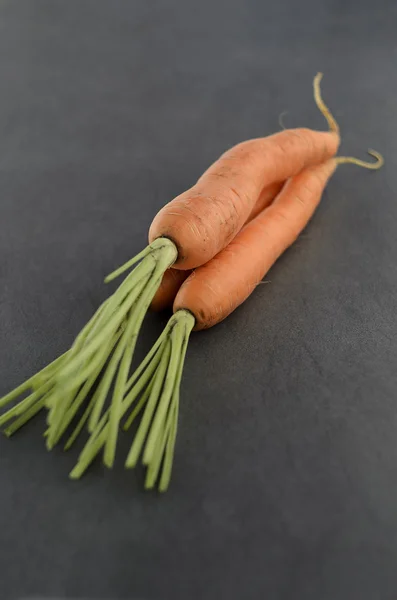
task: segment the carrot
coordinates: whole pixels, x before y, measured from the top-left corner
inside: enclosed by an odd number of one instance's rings
[[[188,277],[192,271],[170,268],[165,271],[161,283],[152,300],[150,307],[153,311],[161,311],[172,306],[175,297],[181,285]],[[254,218],[267,206],[271,203],[283,187],[284,183],[277,182],[265,187],[262,191],[247,221],[248,222]]]
[[[235,238],[265,188],[294,176],[310,165],[318,165],[335,155],[339,142],[339,130],[321,99],[318,76],[314,81],[315,101],[329,122],[330,132],[316,132],[305,129],[285,131],[263,139],[252,140],[240,144],[226,153],[203,175],[192,189],[173,201],[155,217],[150,232],[151,244],[105,279],[109,282],[137,264],[113,295],[105,301],[77,337],[70,350],[56,361],[0,400],[0,407],[5,406],[27,392],[28,396],[0,417],[0,426],[9,423],[5,433],[10,436],[43,408],[47,409],[46,445],[50,449],[59,442],[70,424],[80,415],[79,421],[64,447],[68,449],[85,426],[91,435],[71,477],[78,477],[98,451],[104,446],[104,464],[110,468],[114,463],[119,423],[126,409],[128,399],[143,392],[130,420],[146,405],[145,412],[128,465],[135,464],[147,433],[149,436],[143,460],[149,465],[149,488],[154,482],[164,454],[164,478],[159,487],[166,488],[171,467],[179,398],[179,389],[184,357],[191,328],[201,326],[189,311],[178,310],[145,367],[140,367],[133,377],[135,382],[133,388],[129,374],[137,338],[143,318],[161,282],[164,272],[175,263],[175,267],[186,269],[204,264]],[[112,389],[110,408],[106,409],[104,402]]]
[[[246,223],[250,222],[268,206],[270,205],[282,189],[286,181],[277,182],[265,187],[262,191],[247,220]]]
[[[318,166],[308,168],[290,180],[273,203],[242,229],[233,241],[208,263],[194,270],[181,287],[174,301],[174,312],[184,309],[189,311],[194,317],[196,330],[208,328],[216,324],[225,318],[239,306],[251,293],[277,259],[296,239],[308,222],[320,201],[322,193],[328,180],[338,165],[335,159],[331,159]]]
[[[179,390],[187,347],[191,330],[211,327],[226,317],[250,295],[264,275],[286,248],[291,245],[308,222],[318,205],[327,182],[339,164],[349,162],[370,168],[379,168],[383,161],[379,154],[371,151],[378,161],[372,164],[345,157],[331,159],[318,166],[308,168],[290,180],[283,188],[274,202],[248,223],[230,244],[208,263],[194,270],[181,287],[174,301],[174,313],[163,332],[149,353],[129,380],[119,414],[120,420],[133,408],[124,425],[126,431],[138,416],[143,415],[126,461],[126,468],[134,468],[142,454],[142,463],[147,467],[145,487],[151,490],[159,478],[159,491],[166,491],[170,481],[176,437],[179,406]],[[103,419],[83,450],[75,467],[70,475],[74,480],[79,478],[106,444],[110,434],[110,411]]]
[[[159,287],[154,296],[150,305],[150,309],[156,312],[172,307],[176,295],[183,282],[187,279],[192,272],[192,270],[183,270],[170,268],[165,271]]]
[[[115,458],[117,431],[121,407],[137,339],[144,316],[161,282],[164,272],[173,265],[187,269],[202,264],[223,248],[238,233],[254,206],[263,189],[286,179],[310,164],[318,163],[335,154],[339,143],[338,129],[329,123],[331,132],[317,132],[306,129],[285,131],[266,138],[251,140],[238,145],[227,152],[202,176],[193,188],[172,202],[155,217],[150,233],[151,243],[145,249],[106,278],[107,283],[136,265],[113,295],[106,300],[79,334],[69,351],[50,368],[33,377],[0,400],[0,408],[12,402],[27,391],[31,392],[28,397],[0,417],[0,426],[14,420],[6,429],[6,433],[12,434],[43,407],[48,409],[47,418],[46,445],[49,450],[59,442],[68,427],[77,417],[89,396],[90,400],[66,446],[69,447],[78,432],[86,426],[89,432],[95,431],[104,413],[107,396],[111,391],[111,433],[108,437],[104,459],[106,466],[112,466]],[[316,104],[324,111],[320,104],[321,96],[315,94]]]
[[[126,468],[135,467],[141,455],[143,464],[147,467],[145,487],[151,489],[159,478],[159,491],[166,491],[170,481],[177,429],[179,405],[179,390],[189,337],[192,330],[209,327],[221,321],[249,296],[263,276],[286,248],[290,246],[308,222],[319,202],[325,185],[338,164],[350,162],[369,168],[379,168],[383,163],[382,157],[377,153],[370,151],[378,160],[372,164],[349,157],[339,157],[308,168],[290,180],[283,188],[274,202],[248,223],[229,245],[208,263],[194,270],[181,287],[174,301],[174,313],[162,334],[146,357],[128,381],[125,394],[118,413],[119,421],[133,408],[123,427],[127,430],[140,414],[141,420],[126,461]],[[80,477],[101,450],[105,448],[115,434],[111,427],[112,407],[93,432],[70,476],[75,479]],[[338,128],[331,115],[319,96],[319,76],[315,82],[315,94],[331,127]]]
[[[149,242],[162,237],[172,240],[177,247],[177,259],[172,267],[183,269],[191,269],[206,263],[224,248],[234,238],[246,221],[264,187],[275,182],[281,182],[298,173],[307,166],[321,163],[336,154],[339,144],[339,135],[333,132],[319,132],[308,129],[284,130],[266,138],[254,139],[241,143],[229,150],[205,172],[194,186],[163,207],[155,217],[149,231]]]

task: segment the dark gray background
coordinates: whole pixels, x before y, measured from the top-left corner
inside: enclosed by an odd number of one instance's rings
[[[163,497],[142,492],[142,472],[124,472],[122,464],[106,473],[98,463],[79,484],[66,479],[77,454],[46,453],[42,439],[43,421],[38,419],[12,440],[0,439],[0,531],[1,599],[30,595],[153,600],[206,599],[361,600],[397,598],[397,320],[397,226],[396,109],[397,13],[395,2],[292,0],[181,0],[97,1],[3,0],[0,7],[0,393],[4,393],[65,350],[108,291],[101,281],[107,273],[143,247],[151,218],[164,203],[188,187],[221,152],[238,141],[276,131],[282,110],[287,126],[325,127],[312,99],[312,78],[319,69],[324,71],[323,93],[341,123],[344,151],[364,156],[368,145],[385,153],[385,169],[374,174],[348,165],[338,170],[312,223],[297,244],[279,261],[253,296],[222,325],[192,337],[183,381],[180,426],[171,490]],[[139,342],[141,356],[158,335],[167,317],[150,315]]]

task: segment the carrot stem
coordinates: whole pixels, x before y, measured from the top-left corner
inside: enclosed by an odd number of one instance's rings
[[[179,392],[185,358],[190,334],[194,326],[195,320],[192,314],[184,310],[179,310],[172,316],[160,337],[130,379],[133,385],[125,388],[124,395],[117,409],[117,427],[122,417],[135,405],[124,426],[126,431],[144,408],[141,420],[126,461],[126,468],[134,468],[143,452],[143,463],[148,469],[144,488],[149,489],[154,487],[162,467],[159,484],[159,491],[166,491],[170,481],[177,429],[179,406]],[[112,405],[103,415],[82,451],[76,464],[70,474],[70,479],[79,479],[104,447],[106,461],[106,446],[114,434],[111,428]]]
[[[67,353],[65,353],[59,357],[36,374],[21,384],[16,388],[0,399],[0,408],[8,404],[17,399],[17,397],[28,391],[29,389],[34,390],[35,386],[38,382],[42,385],[42,379],[47,379],[49,374],[55,369],[59,367],[60,363],[65,359]]]
[[[193,315],[187,311],[181,309],[172,316],[161,338],[161,342],[152,361],[157,360],[157,364],[148,385],[152,386],[149,394],[143,394],[126,424],[128,427],[131,421],[142,408],[144,402],[146,407],[126,461],[126,467],[131,468],[135,467],[142,452],[142,463],[147,467],[146,488],[150,489],[154,487],[162,464],[159,487],[160,491],[165,491],[170,481],[177,428],[179,401],[179,392],[184,363],[189,337],[195,323]]]
[[[105,281],[110,281],[136,264],[115,292],[100,307],[78,335],[68,352],[0,399],[0,408],[17,400],[21,395],[27,395],[0,417],[0,426],[16,418],[5,432],[9,436],[43,408],[48,408],[47,422],[48,428],[45,434],[48,450],[57,444],[98,381],[104,368],[104,373],[94,394],[76,428],[67,442],[66,447],[70,447],[88,419],[88,429],[91,434],[106,424],[106,446],[105,461],[108,466],[112,466],[115,454],[119,422],[127,407],[124,398],[131,392],[133,381],[128,377],[137,339],[143,320],[151,301],[159,286],[164,273],[177,258],[177,249],[173,242],[165,238],[159,238],[132,259],[108,276]],[[114,388],[110,409],[102,415],[107,394],[114,383]]]
[[[129,261],[114,271],[105,278],[105,282],[107,283],[113,280],[119,276],[124,272],[130,268],[139,261],[154,252],[164,251],[167,252],[171,249],[171,252],[175,255],[170,265],[171,266],[175,261],[177,257],[177,253],[175,245],[169,239],[165,238],[159,238],[150,243],[146,248],[133,258]]]
[[[47,446],[51,447],[57,443],[65,432],[80,408],[83,404],[95,383],[107,360],[108,354],[104,353],[102,360],[96,369],[86,381],[78,393],[65,415],[59,430],[50,445],[47,440]],[[65,449],[69,449],[82,430],[95,404],[95,394],[94,394],[88,404],[75,429],[65,445]],[[120,333],[117,333],[112,342],[112,346],[110,351],[112,351],[120,336]]]
[[[45,399],[43,398],[37,402],[27,410],[21,416],[16,419],[4,430],[4,434],[8,437],[10,437],[24,425],[29,421],[43,408],[45,403]]]

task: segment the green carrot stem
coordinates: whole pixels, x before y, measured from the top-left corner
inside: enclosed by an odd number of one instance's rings
[[[121,409],[121,417],[127,412],[135,400],[142,394],[124,426],[126,430],[146,404],[146,409],[133,444],[130,451],[128,467],[135,466],[143,445],[164,384],[171,353],[171,335],[174,327],[181,328],[176,337],[182,338],[182,345],[178,351],[179,355],[178,367],[175,373],[175,384],[173,389],[172,404],[167,414],[166,437],[163,444],[160,439],[160,457],[157,453],[151,460],[161,460],[164,453],[165,442],[167,442],[166,450],[168,457],[168,470],[163,478],[163,488],[167,487],[171,471],[173,451],[175,443],[179,396],[179,389],[188,342],[189,336],[194,324],[194,317],[186,311],[179,311],[171,319],[166,328],[167,335],[162,334],[160,348],[157,342],[147,356],[137,370],[141,375],[122,402]],[[104,446],[109,436],[109,417],[110,409],[103,414],[96,428],[88,440],[79,457],[78,462],[70,474],[71,479],[79,479]],[[154,405],[147,410],[148,401],[151,397]],[[151,477],[155,468],[151,467]],[[156,440],[156,450],[158,447],[158,440]],[[142,370],[142,364],[147,368]]]
[[[174,243],[170,240],[166,238],[159,238],[155,240],[137,255],[129,261],[114,271],[105,278],[106,283],[111,281],[116,278],[150,253],[153,252],[163,251],[173,253],[174,257],[170,265],[171,266],[177,257],[177,250]]]
[[[103,415],[95,430],[91,435],[80,455],[78,460],[78,464],[72,471],[72,478],[76,478],[80,477],[99,453],[102,448],[105,444],[108,435],[109,427],[109,408]],[[135,408],[132,412],[129,419],[129,425],[133,420],[141,410],[149,397],[153,383],[151,380]],[[128,401],[124,400],[122,406],[122,414],[124,415],[131,405],[135,398],[130,398]],[[157,365],[155,364],[148,375],[149,378]],[[136,394],[137,396],[140,392],[140,389]],[[145,383],[141,386],[144,387]]]
[[[72,355],[75,355],[80,348],[83,347],[92,332],[95,331],[96,325],[103,315],[105,311],[110,299],[104,301],[79,333],[76,337],[70,349],[68,358],[70,359]]]
[[[164,377],[166,373],[171,352],[171,345],[168,339],[165,343],[165,348],[159,366],[154,375],[154,382],[140,425],[135,437],[126,461],[126,468],[132,468],[136,465],[150,425],[156,407],[163,383]]]
[[[34,417],[45,405],[45,396],[39,400],[27,410],[20,416],[16,419],[4,430],[4,434],[8,437],[10,437],[24,425]]]
[[[91,434],[95,429],[101,416],[102,411],[110,388],[117,370],[118,365],[121,359],[128,340],[127,338],[128,332],[126,328],[107,366],[100,383],[95,393],[94,400],[94,405],[88,424],[88,430]]]
[[[128,377],[137,337],[145,314],[167,268],[171,266],[177,257],[176,245],[166,238],[156,240],[135,257],[107,277],[105,281],[110,281],[138,263],[113,294],[103,303],[77,336],[69,351],[12,391],[0,400],[0,407],[4,406],[32,388],[32,393],[0,418],[0,424],[15,419],[7,429],[5,434],[10,435],[44,407],[48,408],[46,439],[47,448],[51,449],[60,439],[95,385],[106,363],[107,367],[94,394],[65,446],[68,449],[89,419],[90,437],[70,477],[78,476],[85,470],[103,446],[105,446],[105,465],[112,466],[115,456],[118,430],[120,421],[144,389],[152,390],[151,379],[158,370],[160,358],[155,347],[143,365],[138,369],[133,377]],[[103,413],[104,401],[114,381],[114,389],[110,408]],[[146,402],[140,402],[140,409],[134,411],[133,419]],[[162,387],[162,377],[158,385]]]
[[[69,377],[76,371],[78,372],[78,370],[82,363],[89,359],[96,350],[103,345],[106,345],[109,338],[117,329],[130,309],[133,302],[133,298],[127,298],[109,320],[105,326],[97,334],[65,367],[62,371],[61,376],[66,385]],[[79,376],[76,381],[80,381],[83,377]]]
[[[42,396],[47,393],[53,384],[52,379],[51,379],[40,386],[35,392],[34,392],[3,414],[0,418],[0,426],[4,425],[7,422],[13,418],[22,414],[27,410]]]
[[[142,461],[146,466],[150,463],[159,433],[165,418],[174,388],[176,379],[183,340],[183,329],[173,327],[170,338],[171,344],[171,354],[169,363],[161,396],[161,401],[158,405],[150,430],[146,443]]]
[[[163,341],[166,337],[172,328],[169,323],[168,323],[162,333],[157,340],[148,353],[145,358],[131,376],[126,385],[126,391],[128,392],[127,399],[129,396],[129,391],[135,389],[135,382],[140,381],[142,374],[158,351]]]
[[[151,390],[154,382],[150,382],[146,389],[142,394],[139,400],[135,405],[123,427],[124,431],[127,431],[131,426],[134,421],[140,413],[145,405],[150,396]]]
[[[133,413],[145,403],[146,407],[125,464],[127,468],[133,468],[136,464],[144,446],[143,462],[148,468],[145,487],[152,488],[158,476],[162,462],[163,466],[159,484],[159,489],[164,492],[168,487],[171,475],[177,428],[179,401],[179,390],[189,337],[195,322],[193,315],[186,311],[182,310],[174,314],[166,328],[167,334],[161,336],[161,342],[155,344],[156,350],[153,357],[153,348],[149,356],[158,363],[149,382],[152,386],[148,400],[144,394],[136,406]],[[139,367],[142,376],[146,373]],[[128,426],[131,420],[131,415],[126,424]],[[148,356],[143,362],[147,364]]]
[[[62,362],[67,356],[68,352],[66,352],[60,356],[40,371],[21,384],[16,388],[0,399],[0,408],[7,405],[14,400],[19,396],[27,391],[34,386],[35,382],[37,382],[39,378],[49,375],[52,370],[59,367]]]
[[[94,371],[84,384],[73,401],[70,407],[66,413],[58,430],[55,434],[53,439],[48,438],[47,443],[47,447],[51,447],[59,442],[60,439],[70,424],[89,394],[105,364],[108,357],[108,351],[112,351],[120,336],[120,331],[114,337],[109,348],[102,354],[102,359]],[[75,429],[65,444],[64,449],[69,449],[78,436],[87,420],[94,405],[95,401],[95,396],[93,396],[90,401],[78,423]]]
[[[135,318],[131,320],[131,328],[128,324],[126,331],[126,335],[129,339],[124,355],[121,361],[112,399],[109,417],[109,434],[106,442],[104,454],[104,464],[109,468],[113,466],[116,451],[117,439],[119,425],[122,415],[122,402],[126,389],[127,380],[135,347],[138,334],[144,317],[161,280],[163,269],[161,265],[157,277],[153,277],[153,282],[142,295],[137,305]]]
[[[84,380],[87,372],[79,373],[79,369],[84,362],[89,361],[98,348],[105,344],[108,338],[119,326],[130,310],[137,302],[141,295],[150,288],[152,298],[160,284],[163,273],[172,264],[176,257],[176,249],[173,243],[164,241],[149,251],[142,261],[127,278],[129,282],[127,288],[125,288],[126,281],[122,284],[112,297],[111,302],[106,309],[106,313],[109,317],[100,329],[84,346],[64,367],[59,375],[59,380],[63,382],[63,386],[73,387]],[[148,307],[143,309],[141,308],[133,313],[133,318],[140,324]],[[115,299],[122,301],[118,306]]]
[[[16,417],[20,415],[26,410],[30,408],[41,396],[36,392],[34,392],[23,400],[0,416],[0,428],[6,423]]]
[[[112,330],[116,331],[124,318],[124,332],[116,347],[95,394],[95,399],[90,404],[88,428],[90,432],[94,431],[100,418],[106,398],[114,379],[116,379],[112,402],[112,423],[107,441],[105,462],[109,467],[114,462],[118,426],[120,419],[120,407],[137,338],[142,321],[153,296],[159,286],[163,274],[175,258],[175,246],[163,240],[145,252],[144,259],[119,287],[112,297],[102,305],[100,318],[96,319],[95,325],[85,336],[83,346],[79,340],[80,350],[70,358],[58,375],[58,388],[62,390],[63,402],[54,402],[53,410],[57,416],[51,416],[53,436],[46,441],[48,445],[54,444],[64,429],[62,423],[76,394],[80,395],[79,388],[87,379],[91,379],[103,363],[103,348],[108,349],[105,339]],[[67,446],[74,441],[74,435]]]
[[[82,457],[79,460],[68,476],[72,479],[79,479],[93,461],[103,446],[106,440],[106,431],[104,430],[95,440],[90,447],[90,452],[88,452]]]
[[[148,466],[145,481],[145,489],[152,489],[154,486],[157,479],[163,457],[166,444],[175,418],[174,396],[173,394],[171,405],[165,425],[161,429],[155,441],[154,450],[152,454],[150,462],[146,465]]]
[[[165,492],[168,488],[170,482],[172,471],[173,460],[175,448],[177,429],[177,421],[178,417],[179,401],[174,411],[173,416],[172,422],[171,422],[169,438],[168,438],[165,452],[163,469],[161,475],[159,485],[159,492]]]

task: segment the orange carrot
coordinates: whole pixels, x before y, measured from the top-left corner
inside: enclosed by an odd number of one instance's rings
[[[159,312],[171,307],[172,306],[177,293],[183,283],[189,276],[192,272],[192,270],[184,270],[169,268],[164,273],[161,283],[152,300],[150,307],[151,310],[155,312]]]
[[[371,163],[350,157],[338,157],[329,160],[320,165],[309,167],[287,182],[273,203],[268,206],[247,224],[227,247],[210,261],[194,270],[181,286],[174,302],[174,312],[183,309],[188,310],[195,318],[195,330],[206,329],[220,322],[238,307],[251,293],[277,259],[296,239],[307,224],[318,205],[327,182],[339,164],[351,163],[369,169],[379,169],[383,164],[383,158],[376,152],[369,149],[369,154],[376,158],[376,162]]]
[[[143,449],[143,463],[148,466],[146,487],[153,487],[161,468],[160,490],[168,486],[176,437],[180,384],[189,335],[192,330],[209,327],[223,319],[247,297],[277,258],[296,238],[315,210],[326,182],[340,162],[364,163],[349,159],[334,158],[339,144],[339,129],[320,96],[318,74],[314,82],[315,101],[330,125],[330,133],[300,129],[285,131],[266,138],[250,140],[232,148],[210,167],[192,188],[171,202],[157,214],[150,229],[148,247],[109,276],[109,281],[137,265],[111,297],[104,302],[64,355],[0,400],[0,408],[14,402],[21,394],[30,393],[0,417],[0,426],[7,424],[6,434],[10,436],[43,408],[47,409],[46,445],[50,449],[58,443],[72,422],[79,420],[65,447],[69,448],[85,425],[91,435],[70,477],[78,478],[102,448],[104,464],[111,468],[114,462],[120,421],[138,397],[126,427],[145,409],[125,466],[134,467]],[[183,284],[174,300],[174,314],[159,339],[134,374],[130,375],[130,368],[141,323],[166,270],[173,265],[180,270],[196,269]],[[261,199],[267,207],[240,231]],[[274,202],[276,187],[287,181]],[[112,395],[109,408],[104,404],[110,391]]]
[[[342,157],[329,160],[320,165],[306,169],[286,183],[274,202],[248,223],[229,245],[208,263],[194,270],[179,290],[174,303],[174,313],[160,337],[127,383],[125,393],[118,415],[119,420],[133,408],[123,427],[127,430],[143,410],[142,418],[126,460],[126,467],[131,468],[135,467],[140,457],[147,468],[145,488],[152,489],[159,477],[159,491],[166,491],[170,481],[177,430],[179,405],[179,390],[189,337],[192,330],[208,328],[222,320],[249,296],[267,271],[287,247],[292,244],[312,216],[319,202],[326,183],[339,163],[352,162],[371,168],[379,168],[383,162],[381,156],[374,153],[378,161],[373,164]],[[75,479],[80,477],[101,450],[106,445],[110,433],[111,415],[103,419],[83,450],[70,476]]]
[[[319,93],[317,76],[314,82],[314,97],[317,105],[328,121],[330,132],[322,132],[305,129],[287,130],[268,137],[244,142],[227,151],[216,163],[209,168],[192,188],[168,204],[154,219],[149,235],[151,242],[145,249],[106,278],[109,282],[136,265],[112,296],[106,300],[79,334],[72,346],[63,357],[0,399],[0,408],[9,404],[29,390],[30,395],[0,416],[0,427],[7,424],[6,434],[11,435],[30,418],[44,407],[48,410],[46,444],[49,449],[56,445],[80,412],[80,408],[91,398],[66,446],[71,445],[80,431],[86,426],[90,433],[95,431],[104,416],[107,396],[111,394],[109,426],[104,457],[105,466],[112,467],[115,458],[117,434],[124,394],[139,332],[144,317],[161,282],[164,272],[173,265],[179,269],[190,269],[203,264],[220,252],[237,234],[246,221],[264,189],[290,178],[309,165],[319,164],[336,154],[339,143],[339,133],[337,125],[329,119]]]
[[[335,159],[331,159],[318,166],[307,168],[288,182],[274,202],[247,225],[243,229],[230,244],[208,263],[196,269],[182,285],[174,301],[174,312],[184,309],[192,313],[195,319],[195,330],[209,328],[224,319],[249,296],[278,257],[291,245],[308,222],[319,202],[326,183],[335,170],[337,164]]]
[[[293,130],[286,130],[265,138],[254,139],[239,144],[226,152],[203,174],[194,186],[170,202],[156,214],[149,231],[149,242],[163,237],[173,241],[177,249],[177,257],[173,267],[183,269],[191,269],[206,263],[223,249],[237,234],[246,221],[264,187],[274,183],[281,182],[297,174],[308,166],[322,163],[336,154],[339,144],[339,135],[334,132],[320,132],[302,128]]]
[[[251,221],[267,207],[271,204],[282,189],[285,184],[285,181],[281,182],[276,182],[265,187],[262,191],[248,218],[246,222],[247,223]]]
[[[161,311],[168,308],[171,308],[176,295],[181,285],[188,277],[192,271],[170,268],[164,274],[160,286],[153,298],[150,308],[154,311]],[[264,188],[261,193],[247,221],[248,222],[255,218],[261,211],[271,203],[283,187],[283,183],[276,182]]]

